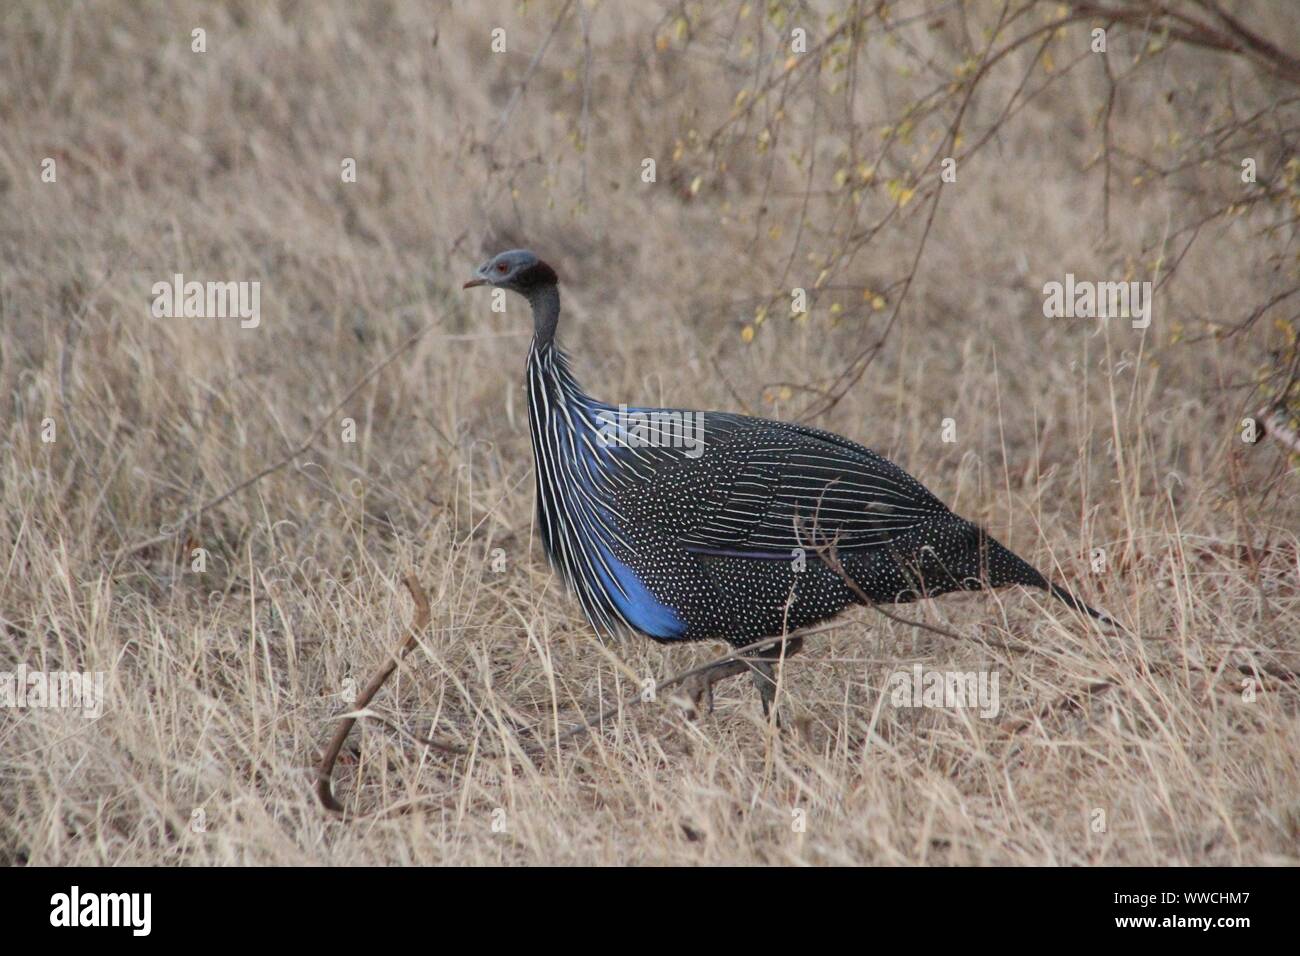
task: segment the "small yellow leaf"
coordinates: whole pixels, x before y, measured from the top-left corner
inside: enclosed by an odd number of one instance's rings
[[[904,187],[900,179],[891,179],[886,185],[887,191],[891,198],[901,207],[905,206],[913,197],[915,193],[915,189]]]

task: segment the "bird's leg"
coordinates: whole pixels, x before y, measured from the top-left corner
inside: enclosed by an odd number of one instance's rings
[[[756,658],[751,665],[751,678],[760,695],[764,718],[768,718],[772,709],[775,705],[776,675],[774,665],[768,658]]]
[[[764,717],[769,717],[772,709],[775,705],[775,695],[777,684],[775,665],[784,658],[789,658],[803,648],[803,637],[787,636],[781,645],[765,649],[753,659],[751,667],[751,677],[760,695]],[[781,722],[778,715],[778,727]]]

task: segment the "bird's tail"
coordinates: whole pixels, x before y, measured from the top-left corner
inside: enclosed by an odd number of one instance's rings
[[[1039,588],[1046,591],[1071,608],[1089,616],[1103,624],[1124,631],[1123,627],[1110,616],[1093,608],[1065,588],[1048,580],[1034,567],[993,539],[987,537],[987,565],[993,586],[1015,583]]]
[[[1093,608],[1078,598],[1064,587],[1044,579],[1046,590],[1058,599],[1072,608],[1093,618],[1101,623],[1115,628],[1121,631],[1125,630],[1121,625],[1108,615]]]

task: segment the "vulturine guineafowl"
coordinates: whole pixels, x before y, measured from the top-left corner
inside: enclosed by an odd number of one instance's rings
[[[554,340],[561,307],[556,271],[527,250],[500,252],[480,267],[464,288],[487,285],[517,292],[531,304],[535,327],[525,375],[535,465],[540,532],[548,556],[577,595],[590,623],[604,636],[628,627],[661,642],[718,638],[738,648],[772,636],[789,635],[783,646],[713,671],[703,685],[750,668],[767,714],[775,688],[773,662],[799,649],[798,631],[861,602],[901,603],[954,591],[1018,584],[1044,589],[1074,609],[1113,624],[968,521],[954,514],[914,478],[875,452],[838,435],[810,427],[728,413],[613,406],[584,394]]]

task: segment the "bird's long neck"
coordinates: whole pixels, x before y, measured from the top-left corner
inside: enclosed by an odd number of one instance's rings
[[[592,406],[599,404],[586,395],[570,371],[567,357],[554,340],[560,312],[560,299],[558,285],[547,284],[528,291],[527,297],[533,311],[534,333],[528,361],[528,380],[530,407],[534,413],[564,407],[574,410],[589,411]]]
[[[612,633],[621,617],[609,594],[614,585],[610,569],[612,541],[616,539],[609,508],[610,479],[602,468],[598,415],[605,406],[586,395],[570,371],[567,358],[553,340],[559,313],[559,291],[551,285],[537,290],[528,296],[534,312],[535,332],[527,363],[526,384],[530,430],[534,455],[540,535],[547,553],[578,596],[590,621],[603,633]]]
[[[535,287],[526,294],[532,310],[534,322],[534,348],[541,346],[550,346],[554,339],[560,313],[560,298],[558,284],[548,283]]]

